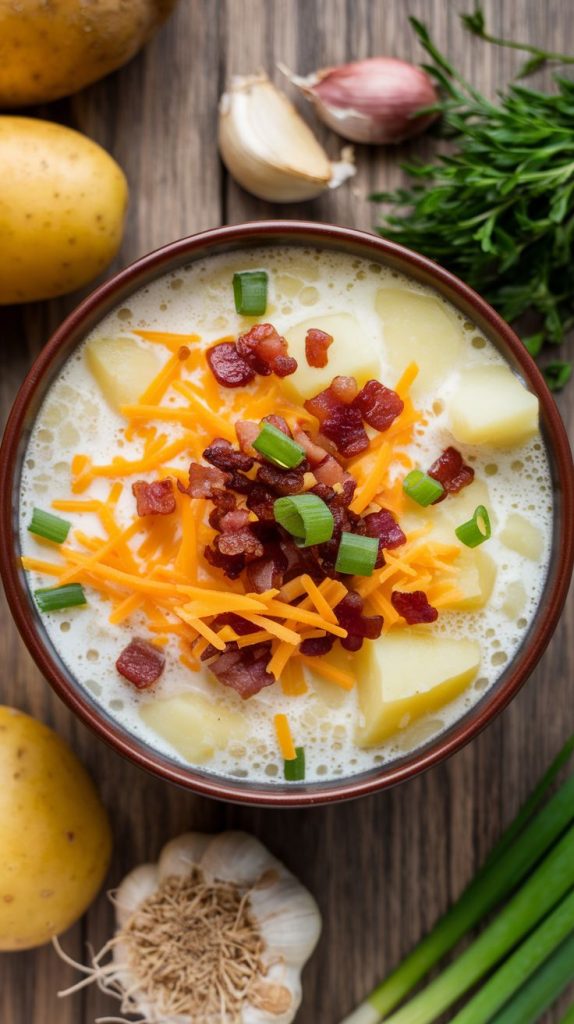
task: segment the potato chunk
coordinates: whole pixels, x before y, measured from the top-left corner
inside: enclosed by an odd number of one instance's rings
[[[357,729],[357,743],[363,747],[376,746],[424,714],[435,711],[461,694],[474,678],[480,663],[480,650],[478,644],[467,640],[446,638],[412,630],[403,630],[390,633],[378,642],[363,645],[358,687],[359,706],[365,720]]]
[[[134,339],[122,336],[113,338],[99,338],[89,343],[86,348],[86,358],[88,366],[100,387],[106,399],[113,408],[119,411],[120,406],[137,402],[140,397],[160,370],[160,362],[154,353],[138,344]]]
[[[217,750],[223,750],[230,741],[245,738],[247,731],[245,717],[239,712],[233,711],[224,705],[210,701],[197,694],[186,693],[171,697],[153,701],[142,706],[140,715],[144,722],[175,748],[182,758],[192,763],[200,764],[209,760]]]
[[[282,386],[289,396],[302,402],[328,387],[336,375],[354,376],[361,385],[369,379],[380,377],[381,342],[361,326],[353,315],[346,313],[312,317],[290,328],[285,335],[289,348],[289,354],[298,361],[298,370],[282,380]],[[313,368],[308,365],[305,354],[305,339],[307,332],[312,327],[330,334],[334,340],[328,351],[328,362],[325,368]]]
[[[443,609],[466,611],[474,610],[484,607],[489,600],[493,590],[497,572],[497,567],[493,559],[485,552],[476,549],[462,551],[454,564],[459,571],[454,580],[454,586],[459,592],[460,596],[442,605]]]
[[[512,513],[508,517],[504,526],[500,533],[500,539],[505,546],[514,551],[533,561],[538,561],[541,557],[543,546],[543,537],[541,531],[524,517],[517,513]]]
[[[509,583],[506,589],[501,609],[506,616],[510,619],[515,619],[519,617],[526,607],[527,597],[526,591],[522,582],[518,580]]]
[[[376,310],[381,320],[383,331],[384,350],[397,379],[411,360],[419,365],[419,373],[411,389],[411,395],[416,399],[432,390],[448,373],[458,358],[461,346],[462,332],[460,324],[439,299],[431,295],[425,295],[403,288],[381,288],[377,294]]]
[[[538,398],[529,392],[507,366],[485,365],[467,368],[461,372],[456,391],[448,403],[448,412],[452,434],[457,441],[472,444],[513,445],[523,442],[538,431]]]

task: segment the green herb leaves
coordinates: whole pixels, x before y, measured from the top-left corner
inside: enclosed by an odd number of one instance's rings
[[[372,196],[373,201],[392,204],[378,228],[381,234],[438,260],[484,295],[507,320],[514,321],[526,314],[534,314],[538,324],[527,342],[528,351],[537,356],[545,343],[560,344],[574,321],[574,81],[556,76],[557,92],[545,93],[514,83],[493,103],[473,88],[435,47],[425,26],[412,17],[411,24],[433,63],[425,67],[442,88],[444,97],[438,106],[443,116],[443,133],[455,140],[456,148],[427,165],[405,165],[414,178],[411,187]],[[465,18],[466,27],[482,38],[500,45],[511,45],[486,34],[480,10]],[[566,382],[569,363],[559,362],[560,370],[552,370],[548,378],[555,390]],[[531,60],[558,60],[560,55],[537,51]]]

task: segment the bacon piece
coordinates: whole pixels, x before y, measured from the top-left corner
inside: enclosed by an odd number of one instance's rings
[[[165,666],[165,654],[147,640],[135,637],[123,650],[116,661],[116,670],[139,690],[145,689],[153,685],[161,675]]]
[[[262,544],[249,527],[246,527],[233,532],[223,533],[215,539],[214,543],[220,554],[232,558],[240,555],[244,556],[246,562],[262,557],[264,553],[264,548]]]
[[[235,556],[231,556],[221,553],[217,548],[207,545],[204,550],[204,556],[207,562],[215,568],[222,569],[225,575],[230,579],[237,579],[241,574],[245,567],[245,556],[241,554]]]
[[[241,616],[236,613],[229,612],[219,614],[211,621],[211,628],[217,631],[225,625],[229,625],[238,635],[245,635],[257,631],[259,627],[254,626]]]
[[[262,423],[268,423],[270,424],[282,432],[290,438],[294,437],[285,419],[278,415],[272,414],[263,418]]]
[[[260,432],[260,425],[252,421],[237,421],[235,424],[235,430],[241,450],[250,457],[256,458],[258,454],[252,446],[253,442],[258,436]]]
[[[326,455],[321,464],[313,470],[316,479],[319,483],[324,484],[330,487],[338,483],[343,484],[346,478],[351,478],[336,459],[330,455]]]
[[[362,598],[357,592],[350,590],[334,610],[341,627],[347,630],[348,636],[341,639],[341,646],[350,651],[356,651],[360,649],[364,639],[377,639],[381,634],[384,620],[381,615],[367,616],[363,614],[364,603]]]
[[[248,525],[250,520],[249,513],[246,509],[231,509],[223,514],[220,519],[219,530],[224,533],[233,533],[243,529]]]
[[[438,617],[438,610],[429,604],[426,593],[422,591],[405,592],[393,591],[391,595],[391,602],[396,611],[406,620],[409,625],[434,622]]]
[[[209,667],[219,682],[235,690],[243,699],[247,699],[275,682],[274,676],[266,670],[270,656],[271,648],[269,643],[248,646],[240,650],[225,651],[212,661]]]
[[[237,506],[237,502],[234,494],[227,490],[223,490],[214,493],[212,500],[214,503],[214,507],[211,511],[208,518],[209,523],[215,530],[220,530],[221,519],[228,513],[234,510]]]
[[[244,495],[249,495],[256,482],[250,479],[242,473],[233,469],[228,475],[228,479],[225,486],[228,489]]]
[[[183,362],[187,360],[191,354],[191,351],[188,346],[183,345],[179,347],[177,354],[179,360]]]
[[[265,545],[265,552],[264,556],[249,563],[246,569],[247,578],[250,589],[258,593],[262,593],[272,588],[280,589],[283,584],[284,573],[287,567],[287,559],[281,549],[278,542]]]
[[[384,563],[383,549],[392,549],[398,547],[406,542],[406,537],[403,531],[390,512],[383,508],[378,511],[367,515],[363,518],[366,536],[379,538],[379,550],[375,568],[381,567]]]
[[[328,349],[333,342],[333,337],[329,334],[318,329],[311,328],[307,331],[305,341],[305,353],[307,362],[310,367],[323,368],[328,364]]]
[[[333,378],[330,388],[333,394],[340,403],[349,404],[354,400],[358,393],[358,386],[354,377],[340,375]]]
[[[228,440],[221,438],[215,438],[211,445],[203,451],[203,458],[214,466],[224,471],[228,470],[231,471],[236,470],[247,472],[253,467],[254,460],[243,452],[235,450]]]
[[[247,496],[246,503],[248,508],[253,511],[260,521],[267,522],[275,522],[274,511],[274,507],[275,495],[262,486],[256,484]]]
[[[306,432],[302,430],[296,430],[293,435],[294,439],[304,450],[307,458],[312,468],[319,465],[326,457],[327,453],[324,448],[314,442]]]
[[[300,493],[303,489],[304,485],[304,473],[301,469],[284,470],[266,463],[260,466],[257,472],[256,480],[266,488],[281,496],[296,494]]]
[[[465,487],[472,483],[475,473],[473,468],[464,463],[461,453],[453,447],[449,445],[432,465],[427,474],[443,485],[444,493],[432,503],[437,504],[446,498],[447,494],[455,494]]]
[[[299,652],[304,655],[309,656],[320,656],[328,653],[332,648],[335,641],[335,637],[331,635],[327,635],[323,637],[308,638],[302,641],[299,647]]]
[[[360,413],[365,421],[372,427],[381,432],[386,431],[404,408],[404,402],[396,392],[386,387],[376,380],[369,380],[354,399],[353,405]]]
[[[231,476],[219,469],[191,462],[189,469],[189,483],[186,489],[178,479],[178,488],[181,492],[185,493],[194,498],[212,498],[225,487]]]
[[[284,536],[280,541],[280,548],[287,561],[287,565],[284,575],[284,584],[303,574],[308,574],[317,583],[321,582],[326,575],[315,553],[315,549],[309,548],[299,548],[293,540]]]
[[[137,515],[141,517],[158,514],[165,515],[173,513],[176,508],[176,502],[172,479],[165,479],[149,483],[145,481],[135,481],[132,486],[132,492],[136,499]]]
[[[221,342],[207,351],[206,356],[209,367],[220,385],[230,388],[244,386],[254,379],[255,371],[239,352],[235,342]]]
[[[354,404],[347,404],[347,399],[342,399],[346,395],[350,403],[356,391],[356,383],[353,378],[336,377],[330,387],[303,403],[306,409],[318,418],[320,424],[321,434],[335,445],[339,453],[346,458],[350,458],[367,449],[369,445],[369,439],[364,429],[361,414]]]
[[[332,487],[320,482],[310,490],[310,493],[314,493],[328,505],[336,497],[336,492]]]
[[[296,372],[297,367],[297,361],[288,355],[287,341],[276,330],[271,324],[256,324],[248,332],[237,339],[237,351],[244,361],[257,373],[264,376],[274,373],[281,378]]]

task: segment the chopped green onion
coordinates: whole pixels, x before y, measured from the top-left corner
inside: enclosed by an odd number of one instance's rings
[[[296,758],[291,760],[284,760],[284,777],[286,781],[301,781],[305,779],[305,754],[304,747],[296,747]]]
[[[233,277],[233,287],[236,312],[241,315],[252,316],[260,316],[266,312],[267,304],[267,292],[268,276],[266,272],[258,270],[235,273]]]
[[[70,522],[43,510],[34,507],[30,525],[28,527],[29,532],[59,544],[65,541],[71,527]]]
[[[472,548],[478,546],[491,537],[491,526],[488,512],[485,506],[480,505],[476,508],[471,520],[462,524],[455,529],[455,533],[459,540],[467,547]]]
[[[274,503],[274,516],[277,522],[293,536],[303,548],[330,540],[333,534],[334,522],[332,514],[325,502],[316,495],[310,494],[304,494],[277,498]]]
[[[61,610],[65,608],[87,604],[87,602],[83,588],[79,583],[73,583],[54,588],[45,588],[37,590],[34,593],[40,611],[47,612]]]
[[[527,981],[492,1021],[492,1024],[537,1024],[543,1014],[560,995],[568,983],[574,980],[574,932],[573,932]],[[566,1024],[566,1020],[574,1021],[574,1007],[571,1017],[563,1019],[562,1024]]]
[[[369,1019],[375,1024],[385,1018],[460,939],[518,886],[574,818],[574,775],[570,776],[542,810],[536,813],[540,802],[574,751],[574,736],[572,736],[552,763],[538,785],[493,849],[483,866],[455,903],[418,945],[342,1024],[360,1024]]]
[[[407,496],[421,506],[426,507],[433,503],[444,494],[444,489],[440,482],[431,477],[427,474],[420,470],[416,469],[410,472],[403,480],[403,489]]]
[[[269,423],[263,423],[259,434],[252,444],[255,449],[269,461],[278,467],[290,469],[299,466],[305,457],[305,450],[291,438],[282,431]]]
[[[556,361],[546,365],[543,369],[543,374],[550,391],[559,391],[566,385],[572,374],[573,365],[572,362],[560,361]]]
[[[379,545],[379,539],[375,538],[353,534],[348,532],[342,532],[334,571],[345,574],[365,576],[371,576],[377,560]]]

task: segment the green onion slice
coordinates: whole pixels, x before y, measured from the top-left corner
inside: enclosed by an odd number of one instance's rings
[[[269,423],[263,423],[259,434],[252,444],[255,449],[269,461],[278,467],[290,469],[299,466],[305,457],[305,450],[285,433]]]
[[[71,526],[70,522],[38,508],[34,508],[30,525],[28,527],[29,532],[59,544],[65,541],[68,535]]]
[[[471,548],[478,546],[491,537],[491,525],[487,509],[482,505],[478,505],[471,520],[462,524],[455,529],[455,534],[462,543]]]
[[[301,781],[305,779],[305,754],[304,747],[296,747],[296,758],[292,760],[284,761],[284,777],[286,781]]]
[[[444,489],[440,482],[431,477],[421,470],[415,469],[408,474],[403,481],[403,489],[407,496],[421,506],[426,507],[434,502],[443,495]]]
[[[304,494],[277,498],[274,503],[274,515],[277,522],[292,535],[301,546],[305,547],[325,542],[331,539],[334,527],[333,515],[325,502],[316,495],[310,494]]]
[[[378,554],[379,546],[378,538],[362,536],[346,532],[342,532],[335,568],[336,572],[353,575],[370,576],[374,569]]]
[[[34,593],[40,611],[45,612],[57,611],[65,608],[87,604],[87,600],[82,586],[77,583],[73,583],[54,588],[45,588],[37,590]]]
[[[235,273],[233,277],[233,286],[235,307],[238,314],[250,316],[260,316],[266,312],[267,304],[267,294],[268,276],[266,271],[257,270]]]

